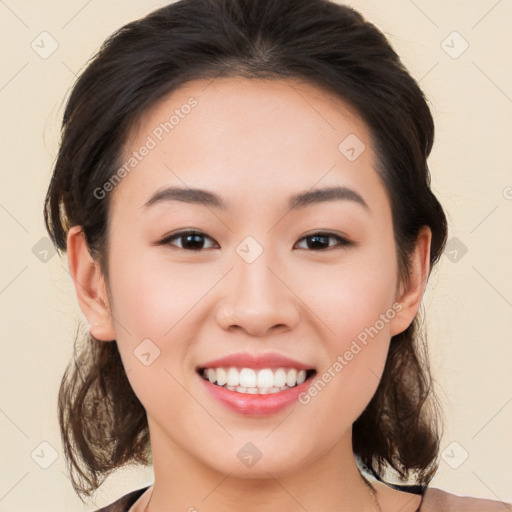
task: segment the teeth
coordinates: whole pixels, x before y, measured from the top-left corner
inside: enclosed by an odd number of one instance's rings
[[[227,372],[222,368],[217,368],[216,373],[216,381],[219,386],[226,384],[227,380]]]
[[[231,387],[234,387],[239,386],[240,382],[239,377],[239,373],[237,369],[235,368],[229,368],[227,372],[227,380],[226,384]],[[216,370],[214,369],[208,369],[214,371],[212,372],[216,372]]]
[[[291,387],[297,382],[297,370],[293,369],[290,369],[287,374],[286,380],[286,384]]]
[[[274,376],[272,370],[268,369],[263,369],[258,372],[257,377],[257,387],[261,389],[268,388],[272,388],[274,384]]]
[[[279,388],[285,385],[286,383],[287,378],[287,374],[283,368],[280,368],[275,372],[274,377],[274,386]]]
[[[247,368],[243,368],[239,374],[240,382],[240,386],[247,388],[255,388],[257,384],[257,377],[256,373],[253,369]]]
[[[215,383],[216,381],[217,376],[216,375],[216,371],[212,369],[208,369],[206,373],[206,375],[208,379],[211,383]]]
[[[250,394],[263,394],[276,393],[280,391],[288,389],[301,384],[306,380],[306,371],[293,368],[279,368],[274,370],[267,368],[259,370],[255,370],[251,368],[240,368],[230,367],[228,368],[209,368],[203,370],[203,377],[214,384],[224,387],[229,390]]]

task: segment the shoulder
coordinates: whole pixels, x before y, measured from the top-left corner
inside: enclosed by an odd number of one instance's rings
[[[464,496],[459,496],[437,488],[416,486],[398,485],[375,481],[371,483],[376,488],[379,501],[384,511],[417,512],[512,512],[512,504],[493,500]]]
[[[493,500],[464,496],[460,496],[435,488],[429,488],[425,491],[420,512],[512,512],[512,504]]]
[[[131,507],[142,495],[149,487],[149,486],[131,492],[119,498],[111,504],[104,507],[95,511],[96,512],[128,512]]]

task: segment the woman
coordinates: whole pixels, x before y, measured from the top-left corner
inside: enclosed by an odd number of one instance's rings
[[[216,510],[402,511],[511,510],[510,504],[460,497],[428,486],[438,466],[440,419],[418,326],[418,311],[430,271],[444,249],[447,228],[444,211],[431,191],[427,159],[433,144],[433,121],[423,94],[381,32],[348,7],[320,0],[181,0],[122,28],[110,37],[76,83],[64,113],[62,142],[46,200],[45,217],[49,233],[59,250],[66,250],[79,304],[90,324],[90,335],[63,379],[59,399],[60,423],[75,490],[86,497],[96,490],[108,473],[128,463],[153,463],[155,484],[122,497],[103,511]],[[385,470],[393,469],[406,484],[397,486],[385,481]]]

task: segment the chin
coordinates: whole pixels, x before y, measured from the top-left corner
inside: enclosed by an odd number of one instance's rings
[[[289,449],[280,442],[279,450],[273,450],[271,443],[257,440],[253,442],[235,442],[236,447],[227,447],[222,452],[222,456],[218,458],[214,456],[210,463],[204,462],[214,470],[223,474],[229,474],[231,478],[250,479],[268,479],[272,477],[284,477],[293,474],[299,466],[305,465],[303,459],[297,456],[297,447],[300,443],[289,444]],[[303,456],[305,452],[303,448],[300,451]]]

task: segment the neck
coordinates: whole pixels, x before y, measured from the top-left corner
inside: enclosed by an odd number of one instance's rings
[[[303,512],[307,510],[321,510],[325,512],[340,512],[357,510],[367,512],[378,510],[369,488],[361,476],[354,459],[350,432],[320,459],[297,467],[291,471],[268,465],[263,468],[263,458],[258,463],[260,469],[247,476],[241,476],[236,473],[237,467],[223,473],[207,466],[178,447],[154,429],[151,435],[155,481],[148,511],[175,510],[213,512],[220,510],[264,512]]]

